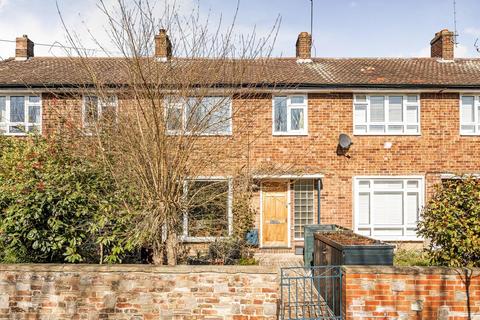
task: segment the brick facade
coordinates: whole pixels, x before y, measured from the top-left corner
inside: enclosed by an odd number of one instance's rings
[[[471,173],[480,171],[480,160],[473,154],[478,146],[478,136],[460,136],[459,131],[459,93],[440,93],[426,92],[421,94],[420,111],[421,134],[417,136],[353,136],[353,93],[308,93],[308,136],[272,136],[272,97],[269,93],[247,98],[237,98],[233,100],[233,135],[222,137],[207,137],[201,138],[208,144],[212,154],[218,154],[227,165],[216,166],[228,172],[212,172],[212,175],[229,175],[247,164],[252,168],[277,167],[290,172],[313,173],[323,173],[321,196],[321,223],[333,223],[352,228],[354,224],[353,217],[353,176],[404,176],[417,175],[425,177],[426,201],[433,191],[433,186],[439,182],[441,173]],[[81,100],[67,96],[58,97],[48,94],[43,94],[43,132],[48,135],[66,124],[81,121]],[[349,157],[336,155],[339,133],[345,133],[352,137],[353,144],[348,153]],[[260,195],[256,194],[253,201],[258,212],[256,222],[260,228]],[[317,194],[315,190],[315,220],[317,216]],[[384,148],[384,142],[391,142],[393,146],[389,149]],[[292,189],[290,202],[292,209],[294,195]],[[119,111],[125,101],[120,99]],[[292,227],[294,218],[292,212],[291,219]],[[292,232],[292,247],[295,245]]]
[[[346,320],[361,319],[396,319],[400,320],[407,319],[436,319],[441,320],[480,319],[480,273],[478,269],[474,271],[470,278],[469,289],[466,289],[465,278],[462,270],[443,268],[404,267],[400,268],[386,267],[344,267],[344,307]],[[469,296],[470,313],[468,309],[468,298]]]
[[[163,267],[124,265],[113,266],[77,265],[64,266],[58,265],[0,265],[0,318],[19,319],[176,319],[262,320],[276,319],[278,292],[278,282],[276,270],[262,267],[193,266]]]

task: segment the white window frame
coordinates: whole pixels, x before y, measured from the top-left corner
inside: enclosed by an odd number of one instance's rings
[[[354,213],[354,231],[358,233],[360,229],[370,229],[370,237],[386,241],[421,241],[422,239],[417,235],[407,235],[407,229],[416,228],[418,225],[407,224],[405,220],[406,219],[405,202],[407,193],[415,191],[418,192],[419,198],[419,211],[421,211],[425,203],[425,176],[356,176],[353,180],[353,187],[354,201],[353,205]],[[403,225],[375,225],[372,212],[370,210],[370,223],[367,225],[363,225],[359,226],[360,215],[359,208],[359,194],[366,192],[373,194],[373,190],[378,191],[384,191],[388,192],[395,191],[403,192],[403,200],[404,208],[402,220],[403,220]],[[398,181],[399,180],[403,181],[403,189],[372,189],[374,181],[378,181],[380,180],[389,181],[394,180]],[[402,228],[403,236],[377,236],[373,233],[374,228],[382,229],[395,228],[397,229]],[[407,189],[406,182],[410,180],[416,180],[419,184],[417,189]],[[370,187],[368,190],[359,188],[359,182],[367,180],[370,182]],[[372,206],[372,197],[370,197],[370,209]]]
[[[16,132],[10,132],[10,126],[20,125],[24,126],[26,130],[31,125],[39,126],[39,130],[35,133],[42,136],[43,118],[43,106],[42,94],[40,93],[16,92],[12,93],[10,92],[8,93],[0,93],[0,96],[5,97],[5,119],[0,119],[0,125],[5,126],[6,128],[6,132],[1,134],[7,136],[26,136],[30,133],[28,131],[15,133]],[[10,97],[18,97],[24,97],[24,111],[25,117],[24,122],[10,122]],[[39,122],[35,123],[30,123],[29,114],[29,106],[40,106],[40,117]],[[29,103],[29,97],[31,96],[39,97],[39,103]]]
[[[228,183],[228,187],[227,202],[228,200],[227,209],[228,235],[229,238],[233,233],[233,181],[232,177],[214,176],[198,176],[200,177],[190,178],[185,180],[183,187],[185,196],[188,192],[188,182],[191,181],[225,181]],[[196,237],[188,235],[188,212],[183,212],[183,232],[180,240],[184,242],[212,242],[216,240],[228,238],[226,237]]]
[[[293,136],[297,135],[300,136],[304,135],[308,135],[308,94],[303,94],[283,95],[279,94],[272,97],[272,135],[277,136]],[[285,97],[287,101],[287,131],[275,131],[275,98],[279,98],[281,97]],[[303,109],[304,117],[304,128],[301,130],[291,130],[291,109]],[[291,103],[291,97],[302,96],[304,99],[304,104],[299,104]]]
[[[352,118],[353,126],[353,135],[376,136],[421,136],[421,103],[420,94],[414,93],[407,93],[403,94],[399,93],[359,93],[355,94],[354,93]],[[371,106],[370,101],[370,97],[384,97],[384,107],[385,121],[381,122],[370,122],[370,110]],[[389,96],[402,96],[402,122],[389,122]],[[356,105],[366,105],[366,113],[367,119],[365,123],[356,123],[355,109]],[[411,106],[417,106],[417,111],[418,123],[407,123],[407,108]],[[385,132],[370,132],[370,125],[383,125],[385,128]],[[403,132],[389,132],[387,127],[392,126],[403,126]],[[418,126],[418,132],[407,132],[407,126],[414,125]],[[417,99],[417,103],[408,102],[407,97],[416,95]],[[366,132],[360,131],[356,129],[356,126],[366,126]],[[366,96],[366,102],[359,101],[358,96]]]
[[[86,98],[89,97],[96,97],[97,99],[97,119],[101,119],[103,111],[103,109],[107,104],[109,102],[105,102],[100,96],[93,94],[86,94],[82,96],[82,127],[85,129],[90,129],[97,124],[93,123],[91,124],[86,121]],[[115,117],[116,121],[118,121],[118,97],[115,95],[109,95],[108,97],[114,97]]]
[[[479,110],[480,106],[480,93],[476,93],[474,94],[462,94],[460,95],[459,104],[459,132],[461,136],[480,136],[480,114]],[[474,111],[474,122],[468,123],[462,123],[462,103],[463,97],[473,97],[474,99],[474,105],[473,103]],[[462,126],[464,126],[465,125],[469,125],[474,126],[474,133],[462,131]]]
[[[164,116],[167,121],[168,117],[168,109],[175,108],[181,110],[182,116],[182,121],[181,126],[183,127],[179,130],[168,130],[168,124],[166,124],[166,131],[168,135],[185,135],[208,136],[231,136],[233,133],[233,119],[232,112],[233,99],[232,97],[218,96],[206,96],[202,98],[220,98],[228,101],[229,111],[229,130],[224,132],[204,133],[193,133],[187,130],[186,125],[187,127],[188,118],[185,108],[186,104],[183,102],[168,102],[169,99],[164,99],[165,110],[164,111]],[[189,97],[186,99],[194,98],[196,97]]]

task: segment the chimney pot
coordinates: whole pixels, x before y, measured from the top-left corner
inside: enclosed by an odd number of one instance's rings
[[[296,58],[300,60],[307,60],[311,59],[311,53],[312,39],[311,35],[307,32],[301,32],[298,36],[296,43]]]
[[[167,61],[171,59],[172,55],[172,46],[168,35],[165,29],[159,29],[159,34],[155,36],[155,55],[154,53],[155,58],[156,58],[161,61]]]
[[[23,35],[22,37],[18,37],[16,38],[16,42],[15,59],[18,60],[26,60],[32,57],[34,57],[34,43],[29,39],[27,35]]]
[[[454,60],[454,49],[455,41],[454,36],[455,38],[454,32],[452,32],[447,29],[443,29],[435,34],[435,37],[430,41],[431,47],[431,58],[440,58],[446,60]]]

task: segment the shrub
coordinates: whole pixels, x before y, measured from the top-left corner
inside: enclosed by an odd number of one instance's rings
[[[412,249],[399,249],[395,251],[394,260],[394,266],[429,266],[430,262],[427,254],[425,251]]]
[[[422,215],[418,228],[418,234],[429,240],[428,254],[431,262],[435,264],[453,267],[480,267],[480,180],[473,177],[467,177],[463,179],[448,180],[437,186],[435,193],[424,209]]]
[[[133,247],[124,233],[129,222],[129,215],[122,212],[120,204],[125,193],[115,189],[110,176],[100,167],[91,162],[71,154],[58,143],[47,141],[41,138],[31,137],[24,139],[14,139],[2,137],[0,143],[0,246],[3,250],[2,258],[4,262],[120,262],[124,253]]]

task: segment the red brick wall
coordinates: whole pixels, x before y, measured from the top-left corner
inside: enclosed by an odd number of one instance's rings
[[[460,270],[444,268],[424,267],[344,267],[344,289],[343,293],[345,320],[360,319],[424,319],[454,320],[468,319],[467,292],[465,284],[465,277]],[[468,294],[470,298],[470,311],[471,319],[480,318],[480,270],[476,269],[470,279]],[[421,311],[411,310],[420,307]]]
[[[0,318],[6,319],[185,319],[276,320],[278,292],[278,279],[277,270],[263,267],[210,266],[193,266],[159,267],[143,265],[119,265],[113,266],[85,265],[0,265]]]
[[[421,93],[421,136],[353,136],[353,93],[320,93],[308,95],[308,136],[272,136],[272,100],[270,94],[238,98],[233,100],[233,135],[224,137],[203,137],[198,141],[203,141],[208,148],[207,155],[213,160],[216,156],[222,164],[213,166],[207,174],[216,175],[228,175],[243,167],[256,171],[260,168],[273,168],[281,172],[323,173],[325,175],[321,197],[321,223],[334,223],[349,227],[353,227],[353,177],[360,175],[420,175],[426,177],[427,197],[432,193],[432,186],[440,180],[440,174],[450,172],[459,173],[480,172],[480,158],[475,154],[480,142],[480,137],[459,136],[459,93]],[[56,128],[61,113],[63,119],[80,120],[81,112],[81,101],[73,99],[57,99],[50,95],[43,95],[43,122],[44,132],[50,133]],[[350,158],[336,155],[336,149],[339,133],[345,133],[351,136],[354,143],[349,152]],[[385,149],[383,144],[392,141],[392,149]],[[120,109],[124,102],[120,99]]]

